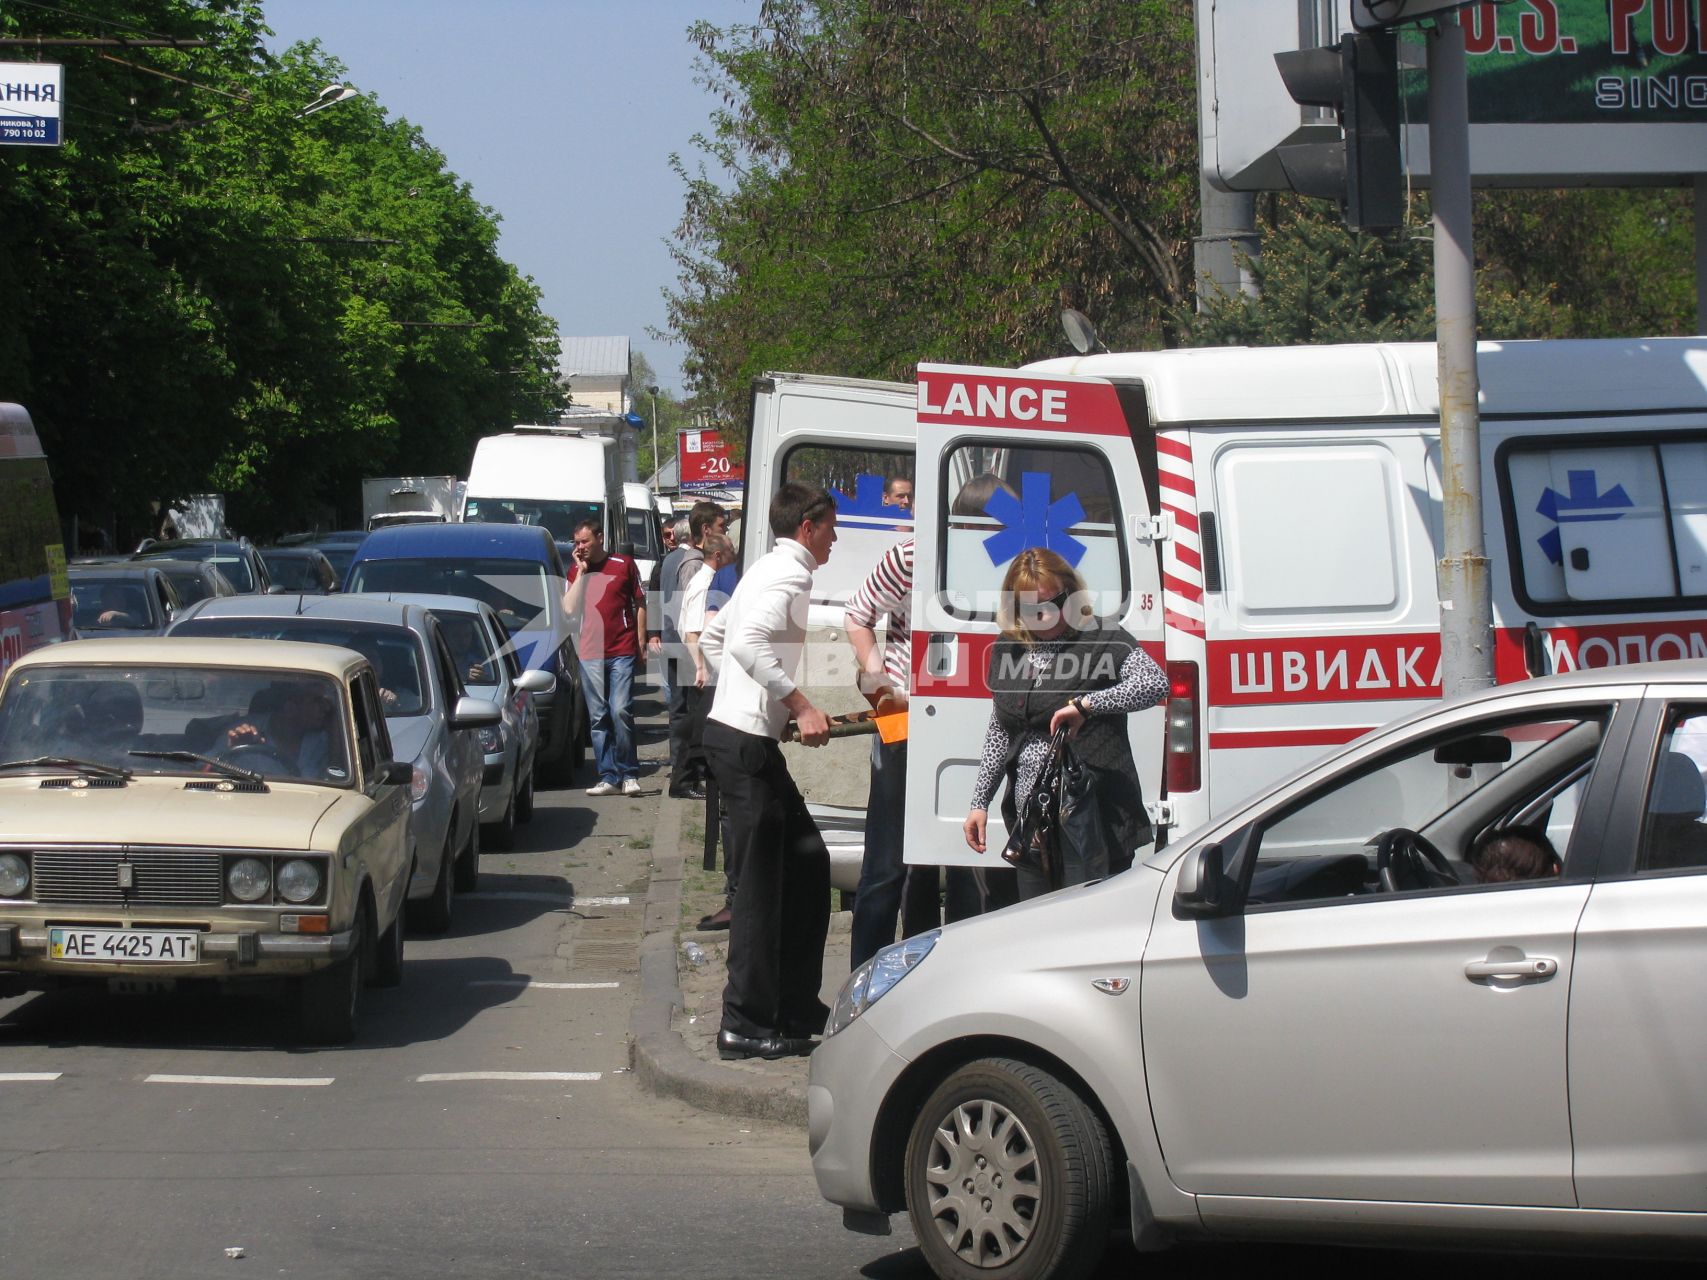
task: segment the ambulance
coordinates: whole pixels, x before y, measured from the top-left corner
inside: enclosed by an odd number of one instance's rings
[[[915,585],[906,850],[909,862],[982,865],[961,839],[990,708],[986,666],[997,632],[993,605],[1008,563],[1025,547],[1048,546],[1072,562],[1096,598],[1098,612],[1131,632],[1169,675],[1168,704],[1129,717],[1132,746],[1159,840],[1198,824],[1325,751],[1442,696],[1437,564],[1443,551],[1437,358],[1433,344],[1368,345],[1108,353],[1045,361],[1016,370],[921,364],[910,432],[895,421],[890,384],[873,385],[860,450],[915,450]],[[1479,349],[1484,518],[1495,618],[1497,679],[1707,654],[1707,338],[1483,343]],[[752,459],[770,451],[756,406]]]

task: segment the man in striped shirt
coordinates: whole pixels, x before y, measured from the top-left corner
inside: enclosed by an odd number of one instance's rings
[[[910,936],[939,925],[939,869],[934,866],[906,867],[903,856],[907,761],[907,742],[889,744],[873,739],[863,864],[855,899],[850,944],[851,967],[856,969],[895,937],[897,914],[902,915],[902,936]],[[873,706],[886,711],[906,710],[911,668],[911,606],[915,541],[910,535],[891,548],[848,600],[843,623],[860,668],[859,687]],[[978,885],[969,869],[949,869],[949,919],[978,914]],[[887,634],[880,653],[875,630],[882,619]]]

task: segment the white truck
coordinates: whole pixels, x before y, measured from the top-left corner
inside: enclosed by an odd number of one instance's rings
[[[370,531],[395,524],[450,521],[455,516],[457,477],[451,476],[409,477],[365,477],[362,486],[364,528]]]
[[[845,451],[857,478],[916,461],[916,539],[906,857],[911,862],[986,865],[961,839],[989,710],[986,663],[998,630],[991,606],[1011,558],[1026,546],[1050,546],[1073,562],[1107,615],[1136,637],[1169,674],[1169,703],[1129,717],[1130,738],[1159,838],[1198,824],[1325,750],[1440,697],[1441,459],[1434,345],[1372,345],[1113,353],[1054,360],[1016,370],[921,365],[916,388],[769,374],[756,388],[748,479],[758,512],[783,479],[824,477]],[[1492,575],[1497,678],[1503,682],[1547,672],[1707,654],[1707,338],[1488,343],[1481,345],[1483,510]],[[852,521],[814,587],[814,608],[834,611],[881,548],[862,545],[889,519],[869,501],[855,501]],[[993,477],[999,486],[977,512],[955,504],[972,481]],[[762,520],[753,520],[744,555],[760,551]],[[883,539],[905,536],[896,520]]]
[[[476,443],[459,517],[468,522],[535,524],[549,529],[567,560],[574,528],[585,519],[595,520],[612,551],[628,540],[625,525],[618,523],[622,509],[621,460],[616,441],[596,428],[523,424],[507,433],[485,437]]]

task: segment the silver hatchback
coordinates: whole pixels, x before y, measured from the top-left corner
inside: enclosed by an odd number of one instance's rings
[[[1457,701],[1367,735],[1117,876],[893,945],[848,978],[810,1072],[810,1142],[818,1185],[854,1229],[885,1232],[889,1213],[907,1211],[925,1256],[940,1276],[1079,1276],[1094,1268],[1112,1227],[1127,1226],[1139,1249],[1215,1237],[1699,1252],[1707,1236],[1707,662],[1622,667],[1528,682]]]

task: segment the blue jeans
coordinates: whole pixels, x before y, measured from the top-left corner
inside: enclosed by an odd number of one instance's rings
[[[638,775],[632,704],[633,681],[636,659],[629,656],[582,661],[580,667],[596,765],[601,781],[619,784]]]

